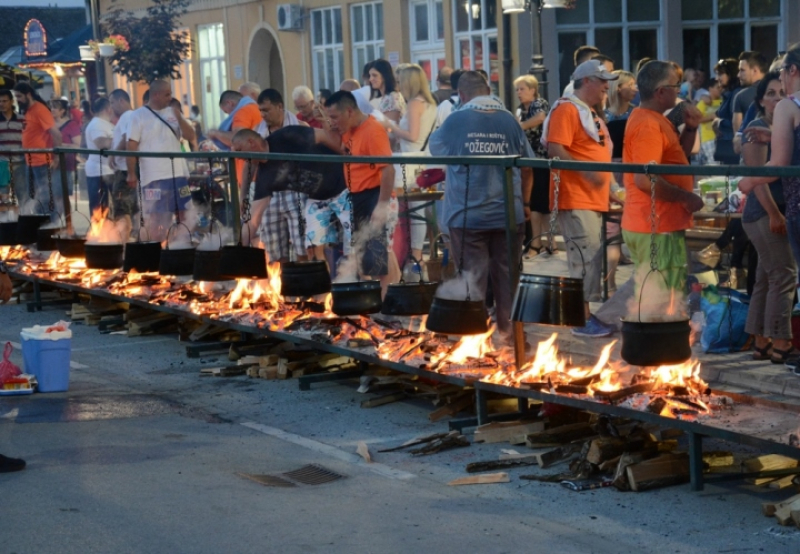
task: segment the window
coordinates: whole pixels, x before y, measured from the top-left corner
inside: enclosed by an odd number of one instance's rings
[[[709,71],[720,58],[736,58],[743,50],[755,50],[761,52],[768,61],[773,59],[777,54],[780,44],[784,43],[781,21],[781,0],[681,0],[681,11],[684,28],[684,67],[692,67]]]
[[[314,79],[316,89],[326,88],[334,91],[338,89],[344,74],[344,63],[341,12],[341,8],[336,7],[315,10],[311,10],[311,26],[312,60]]]
[[[205,128],[218,128],[222,118],[222,113],[219,107],[219,99],[222,93],[228,88],[227,81],[227,67],[225,59],[225,43],[222,23],[198,26],[198,53],[200,69],[202,93],[202,104]]]
[[[659,36],[661,29],[661,20],[660,2],[653,0],[581,0],[573,10],[557,9],[556,13],[559,41],[559,83],[562,90],[567,84],[574,68],[572,55],[577,47],[588,44],[595,45],[606,55],[612,58],[617,69],[633,70],[643,57],[659,58]],[[693,0],[700,4],[702,0]]]
[[[433,91],[437,88],[435,82],[439,70],[446,65],[444,46],[444,23],[443,4],[442,0],[416,0],[409,3],[410,15],[410,45],[412,62],[420,65],[425,71]]]
[[[490,84],[494,93],[499,94],[499,63],[497,33],[497,9],[498,3],[494,0],[454,0],[452,4],[455,11],[454,16],[456,62],[463,70],[473,70],[484,69],[489,75]]]
[[[353,72],[359,72],[367,62],[384,57],[383,2],[373,2],[362,4],[356,4],[351,7],[351,34],[353,49],[352,59],[353,63]]]

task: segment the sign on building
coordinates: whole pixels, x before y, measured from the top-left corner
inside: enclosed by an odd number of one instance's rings
[[[27,22],[24,31],[24,35],[23,39],[25,54],[28,58],[34,57],[47,56],[47,37],[45,27],[36,19],[32,19]]]

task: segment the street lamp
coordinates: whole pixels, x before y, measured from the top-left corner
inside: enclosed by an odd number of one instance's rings
[[[98,0],[89,0],[90,18],[91,23],[93,40],[100,41]],[[102,59],[96,59],[95,61],[97,84],[97,95],[105,95],[105,61]]]
[[[502,0],[502,9],[504,14],[519,13],[527,11],[531,12],[531,32],[532,48],[531,65],[527,73],[536,76],[539,83],[539,93],[543,98],[548,99],[547,69],[544,63],[542,40],[542,32],[541,13],[544,8],[571,7],[575,0]]]

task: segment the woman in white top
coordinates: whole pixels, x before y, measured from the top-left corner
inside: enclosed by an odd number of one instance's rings
[[[373,61],[369,71],[369,80],[372,91],[372,97],[370,101],[374,108],[384,114],[385,117],[398,124],[406,109],[406,103],[402,95],[397,89],[395,78],[391,64],[387,60],[379,59]]]
[[[400,153],[423,155],[427,154],[427,143],[436,121],[437,104],[429,89],[428,79],[423,69],[418,64],[409,64],[399,71],[399,89],[406,103],[406,112],[397,125],[388,121],[390,133],[397,140]],[[411,254],[415,260],[421,261],[423,244],[427,228],[427,222],[412,218],[410,227],[411,243]],[[406,187],[417,188],[416,175],[425,167],[417,164],[406,164]],[[403,187],[403,171],[396,171],[398,187]],[[425,202],[409,202],[409,209],[414,210]],[[412,212],[415,217],[423,217],[424,213]],[[405,212],[405,206],[401,198],[401,212]],[[408,259],[407,251],[402,258]]]

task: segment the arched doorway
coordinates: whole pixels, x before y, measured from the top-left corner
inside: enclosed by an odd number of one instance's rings
[[[279,91],[285,98],[283,62],[276,36],[269,30],[262,27],[257,30],[251,39],[248,58],[248,80],[259,84],[263,88],[273,88]]]

